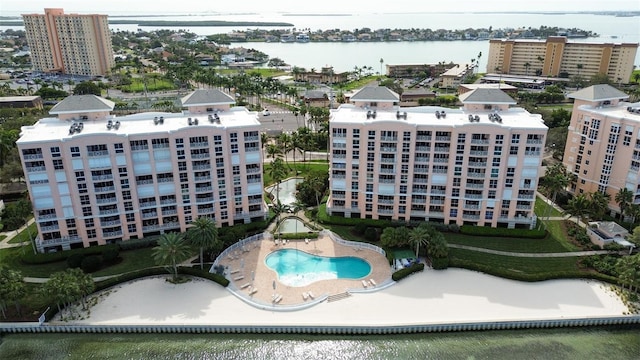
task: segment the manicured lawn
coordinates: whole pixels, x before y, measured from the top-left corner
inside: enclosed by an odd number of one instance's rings
[[[37,236],[37,226],[34,222],[24,231],[20,232],[19,234],[9,241],[9,243],[13,244],[18,243],[27,242],[31,241],[31,238]]]
[[[470,262],[487,269],[491,269],[490,273],[502,276],[513,277],[517,277],[521,275],[530,275],[553,274],[568,272],[579,272],[577,264],[579,257],[555,258],[526,258],[496,255],[460,249],[450,249],[450,257],[454,266],[457,260],[464,262]]]
[[[564,224],[569,220],[563,220],[559,221],[543,221],[549,234],[548,238],[549,237],[553,237],[558,243],[564,244],[562,245],[570,251],[580,251],[582,250],[571,243],[568,239],[568,235],[566,233],[565,226]]]
[[[120,274],[151,267],[157,266],[152,257],[152,247],[133,250],[121,251],[120,254],[121,262],[91,274],[95,277]]]
[[[21,262],[22,253],[33,252],[33,248],[29,245],[19,247],[0,250],[0,263],[5,265],[12,269],[20,271],[24,277],[40,277],[44,278],[49,277],[52,273],[65,270],[67,266],[66,262],[58,262],[46,264],[32,265],[25,264]]]
[[[534,208],[535,213],[538,217],[542,217],[547,215],[548,207],[547,203],[539,197],[536,197]],[[554,207],[550,208],[549,216],[552,217],[561,217],[564,215]]]
[[[544,253],[565,252],[572,251],[571,247],[567,247],[564,243],[549,235],[542,239],[527,239],[517,238],[495,237],[474,236],[455,233],[444,233],[446,240],[451,244],[455,244],[471,246],[495,250],[511,252],[540,253]]]
[[[4,240],[7,236],[5,235],[0,235],[0,241]]]

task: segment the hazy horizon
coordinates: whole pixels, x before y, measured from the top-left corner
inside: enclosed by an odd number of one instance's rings
[[[633,0],[569,0],[560,2],[556,0],[540,0],[533,2],[494,0],[487,0],[481,3],[473,0],[460,0],[453,3],[455,7],[448,3],[436,3],[430,2],[418,3],[412,0],[400,0],[375,4],[364,4],[360,1],[347,2],[336,0],[327,0],[317,3],[305,3],[303,7],[298,1],[288,0],[273,0],[268,2],[261,0],[245,0],[241,3],[203,3],[199,0],[184,0],[174,3],[140,0],[136,4],[135,9],[131,9],[132,4],[128,1],[88,2],[84,0],[31,0],[22,2],[3,2],[0,6],[0,16],[15,16],[28,13],[44,13],[44,8],[63,8],[66,13],[93,13],[113,15],[160,14],[192,14],[197,15],[205,13],[237,14],[258,13],[285,13],[318,15],[323,14],[402,13],[436,13],[451,12],[455,13],[474,12],[582,12],[605,11],[640,11],[640,2]]]

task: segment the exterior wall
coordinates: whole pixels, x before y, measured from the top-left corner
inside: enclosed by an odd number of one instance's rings
[[[330,195],[327,205],[327,213],[334,215],[359,218],[388,219],[404,221],[431,221],[449,223],[512,227],[518,226],[529,227],[535,224],[533,209],[546,128],[538,123],[526,128],[513,128],[504,124],[468,122],[466,119],[471,112],[433,107],[433,112],[411,112],[410,108],[378,109],[376,119],[367,118],[365,109],[341,106],[330,119],[331,143],[330,178]],[[434,118],[435,110],[447,112],[447,120]],[[408,119],[396,118],[396,111],[408,111]],[[522,122],[526,121],[530,114],[520,112]],[[487,111],[479,115],[486,119]],[[514,155],[509,154],[513,145]]]
[[[546,41],[534,40],[490,40],[487,70],[488,73],[499,72],[504,74],[519,75],[535,75],[537,71],[543,76],[557,77],[562,73],[566,73],[570,76],[577,75],[587,78],[600,73],[606,73],[612,81],[628,82],[632,73],[638,45],[629,43],[592,43],[572,42],[563,37],[549,37]]]
[[[189,106],[187,110],[189,114],[206,114],[211,113],[211,112],[216,110],[221,111],[227,111],[232,107],[228,104],[224,104],[220,105],[217,105],[213,106],[209,105],[195,106]]]
[[[107,74],[115,64],[107,15],[90,15],[64,14],[63,9],[45,9],[45,15],[33,14],[23,15],[27,40],[31,50],[34,70],[43,72],[60,71],[64,73],[91,76]]]
[[[144,237],[171,231],[186,231],[189,224],[199,216],[213,218],[219,227],[265,219],[267,209],[263,199],[262,160],[258,120],[250,124],[247,120],[241,125],[225,124],[224,113],[222,126],[204,120],[197,126],[187,126],[185,117],[165,118],[164,124],[154,125],[152,119],[139,116],[132,118],[107,117],[122,122],[120,130],[105,130],[106,118],[86,122],[82,133],[61,137],[51,136],[31,141],[19,140],[18,147],[22,160],[39,234],[37,244],[39,251],[49,251],[102,244]],[[68,127],[68,122],[51,119],[44,119],[22,132],[39,132],[58,126]],[[245,110],[230,117],[252,115]]]
[[[577,175],[577,181],[571,185],[570,190],[573,194],[588,193],[599,191],[607,192],[611,197],[609,208],[619,213],[619,206],[615,201],[615,196],[621,188],[625,187],[635,193],[635,204],[640,203],[640,114],[628,112],[626,108],[631,104],[612,100],[609,104],[579,100],[575,99],[563,161],[568,170]]]

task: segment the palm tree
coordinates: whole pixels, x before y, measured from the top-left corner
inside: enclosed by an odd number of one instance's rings
[[[565,213],[577,217],[576,223],[579,225],[582,218],[590,213],[590,201],[584,194],[580,194],[569,200]]]
[[[625,217],[625,215],[629,215],[626,212],[629,206],[633,201],[634,193],[630,190],[626,188],[621,188],[615,196],[615,202],[619,205],[620,209],[620,214],[623,221]]]
[[[531,65],[529,62],[527,62],[524,64],[525,70],[525,76],[528,76],[528,72]]]
[[[281,158],[277,158],[271,162],[269,170],[269,175],[276,185],[275,187],[276,193],[275,199],[276,199],[275,203],[279,203],[279,185],[286,175],[285,166]]]
[[[580,76],[580,73],[583,68],[583,64],[578,64],[576,65],[577,71],[577,75]]]
[[[545,212],[548,218],[550,213],[552,204],[556,202],[556,198],[558,193],[566,188],[570,182],[570,178],[571,174],[567,172],[566,168],[563,164],[559,163],[547,168],[545,175],[541,180],[541,186],[547,191],[548,195],[551,195],[551,203],[547,203],[547,208]]]
[[[199,217],[194,221],[192,222],[187,234],[188,239],[191,244],[200,248],[200,266],[203,270],[203,265],[204,249],[210,249],[216,251],[220,250],[222,244],[219,239],[216,227],[214,221],[207,217]]]
[[[448,257],[448,248],[446,240],[443,234],[436,231],[432,236],[427,246],[427,251],[429,255],[432,259],[440,259]]]
[[[284,155],[285,163],[288,163],[288,159],[287,154],[292,148],[292,139],[290,135],[286,133],[282,132],[278,137],[277,140],[281,147],[283,155]]]
[[[276,144],[268,144],[266,151],[267,153],[267,157],[275,160],[276,159],[281,159],[282,155],[282,151],[281,147]]]
[[[380,240],[382,245],[388,247],[395,247],[399,246],[402,242],[402,238],[401,240],[399,234],[396,230],[398,229],[391,227],[385,227],[381,235]]]
[[[431,237],[432,230],[429,225],[423,224],[419,226],[412,229],[409,234],[409,242],[416,247],[416,256],[419,257],[419,253],[420,245],[427,245]]]
[[[172,281],[177,283],[178,275],[177,267],[179,263],[187,259],[191,253],[191,249],[188,243],[184,239],[181,234],[173,233],[166,233],[161,236],[158,241],[158,246],[154,247],[152,256],[158,265],[170,265],[166,267],[172,275]]]
[[[611,196],[607,193],[599,192],[601,191],[597,191],[589,195],[590,205],[591,212],[590,213],[594,219],[599,220],[603,219],[605,214],[608,209],[608,205],[610,201]]]
[[[20,313],[20,300],[23,299],[26,294],[26,286],[22,274],[18,271],[10,269],[6,267],[0,267],[0,311],[5,319],[6,319],[5,309],[7,305],[6,302],[13,302],[19,315]]]

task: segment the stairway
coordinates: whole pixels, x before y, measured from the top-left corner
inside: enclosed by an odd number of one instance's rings
[[[349,297],[352,295],[348,292],[343,292],[345,293],[341,293],[333,295],[328,296],[327,301],[327,302],[331,302],[341,300]]]

